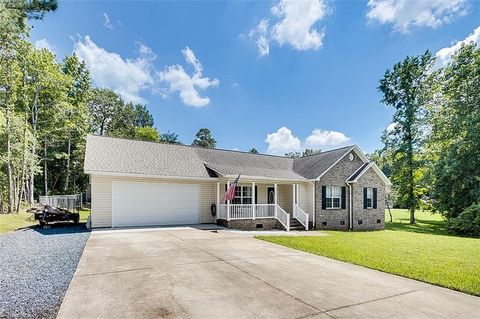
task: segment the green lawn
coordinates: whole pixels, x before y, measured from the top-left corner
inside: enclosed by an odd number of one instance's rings
[[[88,218],[90,214],[90,209],[86,208],[82,208],[81,210],[80,208],[80,223],[86,223]]]
[[[416,212],[417,225],[409,225],[409,218],[406,210],[393,210],[394,219],[393,223],[387,222],[385,231],[355,232],[325,231],[329,236],[310,237],[270,236],[258,236],[257,238],[289,247],[387,272],[480,296],[480,239],[452,236],[445,231],[445,223],[439,215],[434,215],[427,212]],[[390,220],[387,211],[386,220]]]
[[[19,212],[21,213],[5,214],[0,214],[0,234],[1,234],[17,230],[18,229],[31,226],[37,223],[34,219],[34,214],[25,212]]]

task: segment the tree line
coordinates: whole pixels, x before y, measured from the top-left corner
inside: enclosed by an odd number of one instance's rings
[[[42,19],[44,14],[57,9],[57,2],[49,0],[11,0],[0,2],[0,198],[0,212],[18,212],[23,204],[33,204],[38,195],[82,193],[88,186],[88,178],[83,172],[86,134],[94,134],[176,144],[181,144],[177,134],[172,132],[160,133],[154,127],[154,120],[146,106],[141,104],[126,103],[119,95],[110,89],[93,87],[89,71],[84,62],[79,60],[75,54],[65,56],[62,61],[58,61],[55,54],[46,49],[36,49],[29,41],[29,30],[28,19]],[[202,128],[196,134],[192,145],[203,147],[216,147],[216,141],[208,128]]]
[[[407,207],[410,211],[410,222],[415,224],[415,209],[421,208],[440,213],[448,219],[450,229],[459,233],[480,235],[480,49],[473,43],[462,45],[446,65],[439,67],[429,50],[420,56],[409,56],[386,71],[378,88],[382,95],[382,102],[395,110],[390,128],[384,132],[382,139],[384,147],[370,155],[393,182],[392,196],[394,204],[398,207]]]

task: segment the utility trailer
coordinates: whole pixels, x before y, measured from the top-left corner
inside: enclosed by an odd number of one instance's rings
[[[76,224],[78,224],[80,218],[79,213],[70,212],[69,210],[64,209],[60,206],[55,208],[47,204],[43,204],[41,208],[34,209],[34,215],[35,220],[38,220],[41,226],[45,226],[49,223],[56,222],[65,222],[72,221]]]

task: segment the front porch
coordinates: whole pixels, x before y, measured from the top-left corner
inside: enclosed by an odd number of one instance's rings
[[[295,230],[307,230],[312,227],[313,221],[314,202],[313,191],[313,184],[308,182],[296,183],[271,183],[263,181],[257,181],[241,182],[237,185],[234,199],[230,201],[222,202],[223,196],[226,190],[230,185],[231,181],[227,181],[217,183],[216,205],[217,209],[216,219],[218,224],[231,228],[247,230],[285,229],[286,231]]]

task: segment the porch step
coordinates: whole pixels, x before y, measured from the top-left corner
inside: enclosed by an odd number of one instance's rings
[[[297,219],[293,218],[291,218],[290,221],[290,230],[305,230],[305,228]]]

